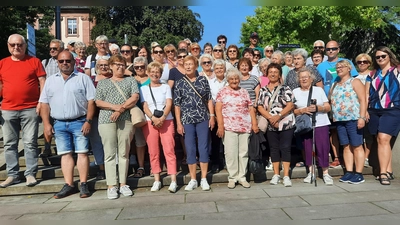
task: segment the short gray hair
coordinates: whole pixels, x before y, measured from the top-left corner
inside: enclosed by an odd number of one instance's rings
[[[53,39],[49,42],[52,43],[58,43],[60,47],[60,49],[64,49],[64,42],[58,39]]]
[[[219,65],[223,65],[223,66],[226,71],[226,65],[225,61],[221,59],[218,59],[214,61],[212,68],[214,71],[215,67],[215,66]]]
[[[109,48],[110,50],[117,49],[119,54],[120,52],[120,47],[116,44],[112,43],[114,44],[111,44]]]
[[[86,48],[86,44],[80,41],[78,41],[74,43],[74,45],[75,49],[79,49]]]
[[[264,47],[263,51],[267,50],[267,48],[272,48],[273,52],[274,51],[274,47],[272,45],[268,45]]]
[[[314,46],[316,45],[314,44],[321,43],[322,43],[323,47],[325,47],[325,45],[324,41],[320,40],[316,40],[313,45]]]
[[[205,58],[209,58],[211,62],[211,65],[213,65],[214,61],[213,57],[209,54],[205,53],[207,54],[202,54],[199,59],[199,63],[201,63],[202,59]]]
[[[306,60],[308,56],[308,52],[303,48],[298,48],[293,51],[292,52],[293,57],[298,56],[296,55],[301,55],[304,59],[305,60]]]
[[[236,68],[234,67],[229,68],[226,72],[226,80],[229,80],[231,77],[238,76],[240,80],[242,79],[242,75],[240,71]]]
[[[279,55],[281,58],[281,62],[279,63],[283,64],[284,62],[284,55],[282,51],[278,50],[276,50],[276,52],[275,50],[271,56],[271,58],[275,55]]]
[[[100,41],[100,42],[103,41],[107,41],[108,42],[109,41],[107,37],[108,36],[102,35],[98,35],[100,36],[96,37],[95,41],[96,43]]]
[[[133,63],[134,65],[138,63],[144,63],[145,67],[147,67],[148,63],[147,59],[145,57],[139,56],[140,57],[135,57]]]
[[[316,75],[313,73],[314,72],[307,67],[302,67],[304,68],[300,68],[298,71],[298,76],[296,76],[296,79],[299,84],[300,82],[300,73],[304,72],[308,72],[311,79],[311,83],[314,83],[312,82],[316,79]]]

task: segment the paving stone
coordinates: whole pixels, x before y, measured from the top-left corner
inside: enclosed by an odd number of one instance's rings
[[[400,218],[400,214],[388,214],[386,215],[382,215],[364,216],[355,217],[339,218],[334,218],[331,220],[342,220],[346,221],[351,220],[355,221],[364,220],[369,220],[367,221],[374,220],[383,220],[387,221],[394,220],[399,220]]]
[[[0,220],[4,221],[7,220],[15,220],[22,216],[23,215],[2,215]]]
[[[135,218],[135,223],[136,221],[140,221],[157,220],[161,220],[165,221],[165,220],[169,221],[174,220],[184,220],[185,216],[184,215],[180,215],[178,216],[174,216],[158,217],[147,218],[139,219]]]
[[[124,208],[118,217],[118,219],[124,219],[147,218],[165,216],[187,215],[194,214],[201,214],[208,213],[217,212],[215,203],[211,202],[205,202],[201,203],[196,203],[174,204],[168,204],[149,206],[144,206],[128,208]]]
[[[318,183],[320,184],[316,187],[312,184],[303,183],[302,180],[298,179],[300,180],[292,180],[292,184],[293,183],[292,187],[284,187],[281,183],[277,185],[270,185],[263,189],[269,196],[274,197],[290,196],[307,195],[323,194],[324,193],[329,194],[334,193],[347,192],[341,188],[336,186],[336,185],[331,186],[327,186],[323,183]]]
[[[0,208],[0,216],[7,215],[18,215],[22,214],[41,213],[46,212],[50,213],[59,211],[67,205],[69,204],[68,202],[64,202],[62,203],[41,204],[39,204],[40,206],[39,208],[37,204],[27,204],[23,205],[19,204],[17,205],[1,205]]]
[[[33,195],[21,195],[4,197],[0,197],[0,205],[8,205],[27,204],[39,204],[43,203],[47,201],[53,197],[53,194],[37,194]]]
[[[246,210],[251,210],[270,209],[274,208],[293,207],[300,207],[309,206],[309,204],[303,200],[296,196],[291,197],[271,198],[248,199],[244,200],[219,201],[217,201],[216,204],[219,212],[234,212]]]
[[[379,206],[393,213],[400,213],[400,200],[395,200],[391,201],[383,201],[373,202],[374,204]]]
[[[115,220],[122,209],[120,208],[112,208],[114,209],[96,210],[85,211],[71,212],[49,213],[40,214],[42,213],[28,214],[26,214],[21,217],[18,218],[18,220],[71,220],[75,221],[88,220]]]
[[[224,201],[235,200],[252,199],[269,198],[269,197],[262,189],[258,189],[250,191],[248,190],[243,190],[240,186],[240,188],[239,187],[232,190],[225,188],[225,192],[220,191],[218,192],[205,192],[194,194],[187,194],[186,197],[186,202],[190,203],[191,202],[211,202]],[[235,189],[240,189],[242,189],[239,191],[235,191]]]
[[[294,220],[300,220],[321,219],[342,218],[360,216],[365,216],[378,215],[389,214],[391,213],[371,203],[356,203],[352,204],[340,204],[319,206],[297,207],[293,207],[287,208],[283,207],[283,209],[288,215],[290,217]]]
[[[305,195],[299,196],[303,199],[309,203],[309,204],[314,206],[318,205],[322,205],[339,204],[346,203],[369,202],[391,200],[396,199],[400,200],[400,193],[397,188],[397,190],[385,190],[356,192],[336,193],[323,194],[311,195]]]
[[[391,185],[382,185],[378,182],[380,181],[375,180],[375,177],[371,175],[366,175],[365,177],[364,175],[365,181],[366,182],[359,184],[355,185],[347,183],[338,182],[334,183],[339,187],[349,192],[354,192],[365,191],[369,192],[373,191],[388,190],[398,190],[400,186],[400,180],[396,179],[391,181]]]
[[[195,214],[187,215],[185,216],[185,220],[248,220],[284,220],[290,220],[290,218],[280,209],[257,210],[251,210],[247,211],[246,209],[243,209],[243,211],[237,212],[226,212],[199,214]]]

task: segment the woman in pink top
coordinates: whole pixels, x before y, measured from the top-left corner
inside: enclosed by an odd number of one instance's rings
[[[259,77],[261,88],[265,87],[269,82],[269,79],[267,75],[267,68],[270,63],[270,60],[267,58],[262,58],[258,63],[260,71],[262,72],[262,76]]]
[[[257,133],[258,129],[254,110],[251,110],[252,104],[249,94],[246,89],[240,87],[241,74],[235,67],[227,70],[226,78],[228,82],[228,86],[223,87],[218,93],[216,99],[216,115],[218,126],[217,135],[223,139],[225,148],[225,157],[229,181],[228,188],[234,189],[237,181],[245,188],[249,188],[250,184],[246,180],[248,157],[248,147],[250,134],[252,129]]]

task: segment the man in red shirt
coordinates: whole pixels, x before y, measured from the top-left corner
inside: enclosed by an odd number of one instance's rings
[[[18,145],[20,130],[22,130],[22,140],[24,143],[24,151],[26,163],[26,169],[24,174],[26,178],[26,185],[30,187],[35,186],[37,182],[35,177],[37,172],[38,166],[37,141],[38,135],[38,118],[40,107],[38,102],[40,94],[45,82],[46,73],[40,60],[39,59],[25,54],[27,46],[24,37],[18,34],[11,34],[8,39],[8,49],[11,55],[5,58],[0,61],[0,97],[3,97],[1,108],[2,114],[4,121],[2,125],[4,140],[5,157],[7,166],[6,167],[8,178],[0,184],[1,189],[20,182],[19,178]]]

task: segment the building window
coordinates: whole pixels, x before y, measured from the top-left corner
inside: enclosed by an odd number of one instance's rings
[[[67,19],[68,31],[68,35],[77,35],[77,19]]]

